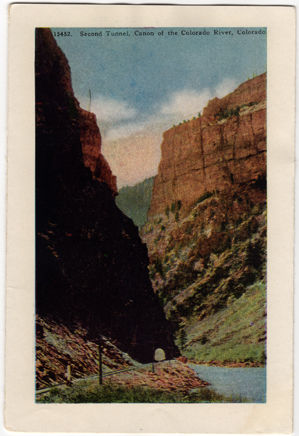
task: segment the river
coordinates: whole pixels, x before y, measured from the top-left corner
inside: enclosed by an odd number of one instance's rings
[[[255,403],[266,403],[266,367],[248,368],[235,368],[188,364],[194,370],[200,378],[210,383],[211,384],[210,388],[219,393],[227,396],[232,395],[241,397]]]

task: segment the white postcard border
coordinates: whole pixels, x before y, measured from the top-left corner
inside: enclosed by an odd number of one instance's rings
[[[210,6],[139,6],[31,4],[20,4],[10,6],[9,66],[8,175],[7,231],[6,358],[6,403],[5,408],[6,428],[16,431],[44,432],[163,433],[287,433],[292,431],[293,345],[293,252],[294,230],[294,149],[295,67],[295,11],[294,7]],[[267,404],[191,404],[185,405],[153,404],[125,404],[77,405],[35,404],[34,399],[34,219],[34,124],[35,120],[34,103],[34,27],[126,27],[267,27],[268,49],[268,83],[267,106],[268,132],[267,136],[268,152],[268,337]]]

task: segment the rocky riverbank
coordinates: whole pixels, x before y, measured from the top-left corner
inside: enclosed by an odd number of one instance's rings
[[[44,403],[97,403],[101,402],[108,403],[112,402],[137,403],[156,402],[160,403],[185,402],[222,402],[224,398],[205,388],[210,384],[202,380],[196,375],[195,371],[188,366],[177,360],[155,363],[154,366],[148,365],[136,369],[128,368],[128,372],[123,372],[109,376],[104,376],[102,385],[99,384],[99,378],[74,380],[71,386],[64,385],[55,387],[48,391],[37,394],[36,401]]]
[[[135,371],[130,371],[126,373],[117,374],[109,377],[109,383],[116,384],[130,388],[136,386],[140,386],[145,388],[149,388],[178,393],[187,393],[193,389],[204,387],[210,384],[198,378],[194,371],[187,365],[177,360],[173,361],[163,362],[154,365],[154,371],[151,369],[142,369]]]

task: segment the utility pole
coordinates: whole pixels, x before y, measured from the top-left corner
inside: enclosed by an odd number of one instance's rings
[[[69,359],[67,363],[67,364],[66,375],[65,373],[67,380],[67,386],[71,386],[72,385],[71,378],[71,360]]]
[[[152,370],[153,374],[155,371],[154,360],[155,356],[154,358],[155,352],[155,344],[153,340],[152,343],[152,352],[153,350],[152,357],[153,355],[152,359],[153,357],[152,366]]]
[[[102,365],[102,341],[100,335],[98,340],[99,356],[99,384],[102,385],[103,383]]]
[[[89,100],[88,105],[88,110],[90,113],[91,109],[91,91],[89,88],[88,96]]]

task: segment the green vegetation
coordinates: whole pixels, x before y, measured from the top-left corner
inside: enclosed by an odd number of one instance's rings
[[[226,396],[218,394],[208,388],[200,388],[197,392],[189,393],[182,393],[163,391],[139,386],[133,387],[124,387],[117,385],[113,385],[107,382],[101,386],[95,383],[89,382],[85,382],[73,387],[52,388],[46,395],[41,396],[37,399],[37,403],[235,403],[248,402],[238,397]]]
[[[182,326],[178,332],[177,336],[180,349],[181,349],[182,351],[185,346],[187,338],[186,332],[184,326]]]
[[[117,206],[121,209],[123,213],[133,220],[136,226],[140,227],[144,225],[147,219],[147,214],[150,204],[152,193],[152,189],[154,180],[154,176],[153,178],[146,179],[142,182],[132,187],[125,187],[120,189],[116,201]]]
[[[153,234],[146,233],[153,221],[147,223],[142,230],[143,241],[147,243],[150,260],[150,275],[154,289],[176,334],[177,345],[181,348],[181,352],[189,358],[206,362],[214,360],[221,362],[235,362],[247,364],[263,364],[265,360],[265,318],[266,242],[266,180],[258,180],[254,185],[221,192],[205,192],[192,206],[185,208],[177,202],[173,202],[167,210],[169,217],[163,216],[160,225],[154,225]],[[182,327],[187,338],[182,338]],[[229,329],[227,323],[233,325]]]
[[[253,78],[257,77],[257,73],[252,73],[252,78]],[[250,80],[250,78],[251,77],[247,76],[247,80]]]
[[[196,204],[198,204],[202,202],[208,198],[209,198],[214,195],[213,194],[212,192],[206,192],[201,196],[200,196],[198,200],[197,199]]]
[[[181,123],[180,121],[178,125],[181,125],[185,123],[190,122],[190,119],[186,120],[184,119]],[[197,118],[196,116],[193,116],[192,120],[196,120],[194,119],[202,117],[201,116],[201,112],[198,112]],[[174,123],[172,126],[173,128],[177,126],[175,124]]]
[[[177,214],[180,210],[182,208],[182,204],[181,200],[178,200],[171,203],[170,208],[167,204],[167,207],[165,209],[165,214],[169,219],[169,214],[170,212],[176,216],[177,216]],[[162,221],[162,218],[161,219]]]
[[[235,108],[231,108],[229,111],[227,108],[224,110],[220,110],[217,115],[219,119],[220,120],[233,116],[239,116],[240,107],[238,106]]]
[[[258,102],[250,102],[247,104],[243,104],[240,106],[235,107],[237,108],[233,108],[227,109],[229,108],[223,109],[221,109],[217,114],[219,122],[220,121],[229,117],[235,116],[239,116],[240,112],[241,109],[248,108],[258,104]]]
[[[246,292],[238,299],[232,296],[227,301],[227,307],[204,320],[199,325],[194,318],[190,321],[185,331],[187,338],[184,348],[184,355],[190,359],[205,362],[219,361],[229,363],[254,363],[265,364],[266,358],[265,342],[266,290],[265,283],[257,282],[253,285],[248,287]],[[180,346],[180,331],[177,340]]]
[[[155,271],[161,275],[163,278],[163,265],[161,259],[158,257],[157,257],[154,264]]]

